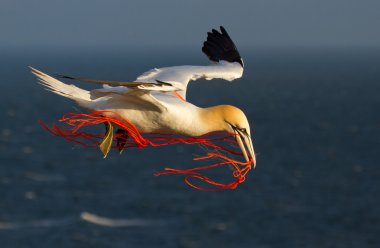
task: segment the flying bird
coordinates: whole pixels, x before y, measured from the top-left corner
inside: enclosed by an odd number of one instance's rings
[[[244,68],[244,63],[234,43],[225,29],[221,26],[220,31],[214,29],[207,33],[207,39],[203,44],[202,50],[212,63],[204,66],[184,65],[152,69],[138,76],[136,80],[128,82],[97,80],[63,75],[51,76],[31,67],[31,72],[38,77],[40,83],[49,90],[57,94],[68,98],[74,101],[80,106],[91,111],[104,110],[111,116],[120,116],[132,123],[141,133],[151,133],[174,134],[196,137],[215,131],[225,131],[233,134],[245,159],[256,165],[256,159],[251,137],[250,127],[246,115],[239,108],[229,105],[221,105],[202,108],[191,103],[186,100],[186,92],[188,83],[193,80],[202,79],[210,80],[216,78],[231,81],[242,76]],[[99,146],[104,155],[107,156],[112,144],[114,128],[118,127],[109,122],[105,122],[106,126],[106,134]],[[89,91],[70,84],[64,83],[56,78],[79,81],[102,85],[102,88]],[[118,148],[122,151],[124,145],[123,140],[117,138]],[[127,134],[125,130],[119,128],[116,134]]]

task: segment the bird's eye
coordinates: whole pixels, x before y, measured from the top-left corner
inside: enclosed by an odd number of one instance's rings
[[[244,133],[246,133],[246,128],[241,128],[240,130]]]

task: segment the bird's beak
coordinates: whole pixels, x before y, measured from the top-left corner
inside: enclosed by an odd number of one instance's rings
[[[250,136],[248,134],[237,129],[234,129],[235,133],[235,137],[238,144],[243,154],[243,155],[247,162],[249,162],[252,158],[253,165],[255,169],[256,165],[256,159],[254,150]],[[247,149],[249,153],[249,155],[248,156]]]

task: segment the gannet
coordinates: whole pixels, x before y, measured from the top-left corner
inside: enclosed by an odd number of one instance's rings
[[[234,134],[237,142],[247,162],[252,161],[255,168],[256,162],[254,149],[252,144],[250,126],[246,116],[239,108],[229,105],[221,105],[203,108],[186,101],[186,91],[188,83],[193,80],[202,79],[210,80],[216,78],[223,79],[229,81],[242,77],[244,66],[243,61],[234,43],[222,25],[220,31],[214,29],[207,33],[207,39],[203,44],[202,50],[209,58],[211,64],[203,66],[184,65],[152,69],[137,77],[136,81],[126,82],[98,80],[60,75],[55,77],[104,85],[103,88],[88,91],[75,86],[67,84],[32,67],[31,72],[38,77],[40,83],[49,90],[57,94],[68,98],[74,101],[80,106],[89,110],[107,110],[111,114],[116,113],[129,121],[136,126],[141,133],[159,133],[176,134],[190,136],[199,136],[216,131],[224,131]],[[99,147],[106,156],[111,146],[113,134],[113,127],[110,123],[106,123],[107,130],[106,135]],[[124,131],[119,129],[118,134]],[[118,143],[119,147],[124,145]]]

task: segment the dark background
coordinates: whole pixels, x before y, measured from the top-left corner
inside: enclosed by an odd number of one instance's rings
[[[380,139],[379,94],[380,88],[378,15],[374,16],[376,1],[361,1],[358,6],[355,1],[323,1],[317,6],[316,1],[290,1],[287,5],[272,1],[255,1],[248,3],[209,2],[203,5],[176,4],[166,1],[159,5],[137,4],[127,7],[121,2],[113,1],[109,5],[66,2],[59,5],[40,1],[35,3],[3,1],[0,16],[4,39],[0,39],[0,74],[2,79],[0,141],[0,247],[288,247],[378,247],[380,243],[379,179],[378,156]],[[207,30],[223,23],[229,30],[245,60],[245,77],[232,83],[221,81],[198,81],[189,85],[188,100],[202,107],[228,103],[242,108],[250,120],[259,165],[237,189],[208,193],[197,191],[184,184],[181,176],[154,177],[153,173],[167,166],[178,167],[191,165],[192,148],[184,145],[141,150],[131,149],[120,155],[113,151],[104,160],[98,150],[81,148],[49,134],[38,123],[38,119],[53,124],[63,113],[75,110],[75,103],[46,91],[37,82],[26,66],[31,65],[49,74],[62,73],[111,80],[130,80],[150,68],[182,64],[206,64],[207,60],[199,49]],[[109,219],[95,223],[88,221],[88,213]],[[218,176],[228,176],[230,172],[225,171]]]

